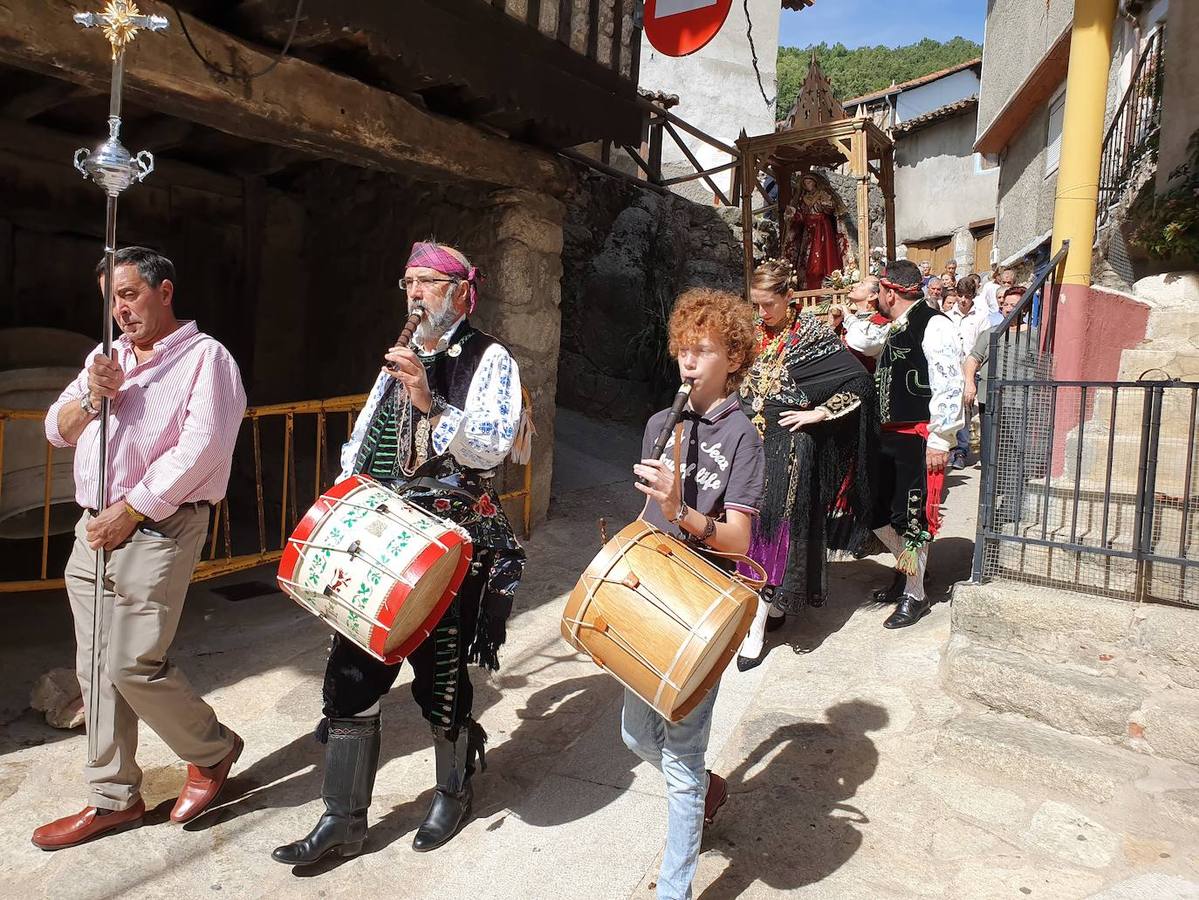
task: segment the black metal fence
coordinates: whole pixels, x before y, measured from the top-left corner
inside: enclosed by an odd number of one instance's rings
[[[1160,129],[1164,80],[1163,49],[1165,37],[1165,28],[1159,28],[1146,38],[1128,87],[1106,131],[1102,150],[1099,186],[1099,226],[1105,225],[1112,209],[1120,203],[1140,162],[1156,154]]]
[[[1172,381],[1056,381],[1051,376],[1060,266],[1067,252],[1064,246],[990,338],[983,413],[982,470],[973,580],[997,578],[1134,600],[1151,600],[1199,607],[1199,446],[1196,440],[1199,383]]]

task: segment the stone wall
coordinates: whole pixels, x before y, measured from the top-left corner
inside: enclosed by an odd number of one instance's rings
[[[512,190],[492,191],[478,184],[422,181],[331,164],[312,171],[297,186],[306,213],[302,258],[313,261],[305,270],[300,334],[301,358],[316,362],[300,371],[288,394],[321,397],[364,392],[375,379],[382,353],[400,331],[406,314],[405,296],[397,286],[411,242],[432,237],[459,247],[484,274],[474,324],[496,335],[510,348],[520,368],[522,383],[531,395],[538,435],[534,443],[533,521],[543,520],[549,501],[560,319],[559,312],[563,206],[559,201],[541,194]],[[279,372],[296,367],[282,358],[288,351],[280,347],[271,370],[257,364],[254,372],[282,391]],[[295,239],[293,219],[277,214],[278,231],[266,241]],[[519,486],[519,470],[506,471],[508,488]],[[282,196],[275,203],[288,208],[295,200]],[[264,334],[260,340],[275,345],[278,338]]]
[[[580,172],[578,188],[568,202],[564,230],[561,355],[558,371],[558,404],[584,413],[622,421],[639,422],[667,403],[678,383],[677,370],[660,359],[665,355],[666,323],[675,298],[688,287],[707,286],[743,291],[742,248],[728,221],[737,211],[720,211],[671,195],[662,195],[626,182],[592,172]]]

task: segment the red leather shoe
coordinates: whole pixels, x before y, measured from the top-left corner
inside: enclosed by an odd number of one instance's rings
[[[705,797],[704,812],[704,825],[711,825],[717,813],[727,800],[728,796],[727,782],[720,776],[708,771],[708,785]]]
[[[244,742],[236,733],[232,732],[234,740],[234,746],[224,759],[209,768],[188,764],[188,778],[170,815],[170,819],[177,823],[185,823],[201,815],[216,798],[223,786],[233,765],[239,757],[244,747]]]
[[[66,816],[39,827],[33,832],[32,843],[43,850],[52,851],[74,846],[99,837],[139,826],[145,813],[145,803],[139,798],[134,805],[125,810],[98,815],[95,807],[87,807],[77,814]]]

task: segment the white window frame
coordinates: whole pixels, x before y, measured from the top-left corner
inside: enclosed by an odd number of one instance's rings
[[[1064,128],[1065,97],[1066,87],[1064,83],[1051,97],[1047,105],[1045,148],[1046,152],[1045,163],[1045,179],[1057,173],[1060,163],[1061,141]],[[1051,154],[1053,143],[1052,133],[1054,113],[1054,108],[1060,103],[1062,124],[1057,135],[1057,145],[1056,154]]]

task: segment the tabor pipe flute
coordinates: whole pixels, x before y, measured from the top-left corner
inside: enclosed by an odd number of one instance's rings
[[[426,308],[419,305],[414,307],[407,319],[403,328],[392,349],[408,347],[415,332],[420,323],[427,314]],[[392,372],[397,370],[397,365],[388,361],[385,367]]]
[[[650,459],[659,459],[669,440],[670,435],[682,414],[685,405],[693,388],[693,379],[685,379],[676,394],[672,405],[650,455]]]

